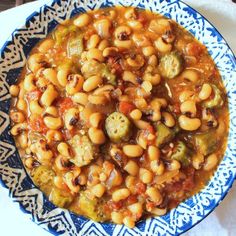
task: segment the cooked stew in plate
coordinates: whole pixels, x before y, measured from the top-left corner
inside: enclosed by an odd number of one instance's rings
[[[10,92],[13,98],[10,114],[12,125],[11,133],[15,138],[23,162],[34,182],[49,198],[57,206],[65,208],[99,222],[110,221],[133,228],[138,220],[154,215],[161,216],[198,191],[206,185],[224,154],[227,139],[228,125],[228,109],[226,93],[219,73],[205,46],[200,43],[190,34],[173,21],[151,12],[133,8],[116,7],[103,9],[81,14],[70,20],[62,22],[49,36],[34,47],[20,76],[19,83],[10,87]]]

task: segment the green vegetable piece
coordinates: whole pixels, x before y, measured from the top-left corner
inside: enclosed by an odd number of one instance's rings
[[[85,61],[81,68],[81,71],[85,78],[88,78],[94,75],[101,75],[101,71],[102,72],[104,68],[103,64],[98,62],[94,60],[89,60]]]
[[[87,165],[93,160],[96,152],[96,148],[92,143],[89,138],[85,135],[82,135],[84,136],[77,134],[79,135],[75,135],[69,142],[75,155],[73,159],[69,160],[72,162],[77,166],[79,167]]]
[[[79,201],[79,207],[84,214],[86,216],[90,218],[95,221],[103,221],[103,219],[99,214],[99,206],[97,198],[92,200],[87,197],[85,192],[81,192],[80,194]]]
[[[159,147],[168,142],[174,137],[175,133],[169,128],[162,123],[159,123],[156,127],[157,132],[156,145]]]
[[[162,76],[166,78],[172,79],[178,75],[182,71],[183,67],[183,59],[179,53],[175,52],[171,52],[171,53],[164,55],[160,60],[159,69]]]
[[[204,155],[207,155],[213,152],[217,149],[217,145],[218,141],[216,135],[214,131],[210,131],[206,133],[196,134],[194,137],[194,139],[195,145],[198,151],[199,152]]]
[[[65,40],[68,35],[76,32],[77,31],[77,27],[73,25],[72,25],[68,27],[64,26],[64,27],[62,26],[55,30],[54,35],[53,33],[53,37],[55,40],[57,45],[61,45]]]
[[[190,164],[190,155],[189,150],[184,143],[185,142],[179,141],[178,142],[175,148],[171,157],[171,159],[176,160],[180,162],[181,162],[182,165],[186,166]]]
[[[73,200],[73,196],[69,193],[65,191],[60,190],[56,188],[53,188],[49,198],[52,203],[57,206],[63,208],[65,208],[69,206]]]
[[[211,99],[204,102],[203,101],[203,106],[207,108],[215,108],[220,107],[222,106],[224,102],[222,98],[221,93],[219,89],[216,85],[212,84],[211,86],[212,86],[214,93],[214,97]]]
[[[105,122],[105,127],[108,135],[112,142],[119,142],[123,140],[127,140],[129,138],[131,130],[131,124],[127,117],[123,114],[118,112],[114,112],[108,116]]]
[[[36,167],[32,172],[32,177],[34,184],[38,187],[47,195],[49,195],[50,192],[53,185],[53,179],[55,175],[54,171],[50,168],[51,167],[41,165],[41,166]]]
[[[102,71],[102,77],[105,77],[107,80],[107,82],[113,85],[116,85],[116,76],[112,73],[111,72],[108,67],[108,66],[104,64],[103,63],[104,67]]]
[[[69,57],[74,56],[80,56],[84,49],[83,40],[83,35],[81,34],[77,36],[70,39],[67,45],[67,54]]]

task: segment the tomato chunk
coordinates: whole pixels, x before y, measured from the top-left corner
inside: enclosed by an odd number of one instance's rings
[[[42,92],[38,89],[34,89],[36,90],[33,90],[29,92],[28,92],[26,96],[28,101],[35,100],[39,100],[42,94]]]
[[[119,111],[124,114],[127,115],[133,110],[135,109],[135,105],[129,102],[128,102],[123,101],[119,103]]]
[[[33,131],[45,134],[48,130],[48,129],[45,124],[42,117],[38,116],[40,117],[33,118],[29,120],[29,128]]]
[[[67,110],[73,107],[74,104],[73,103],[72,99],[67,97],[68,98],[62,98],[58,100],[57,105],[59,108],[59,113],[62,114]]]

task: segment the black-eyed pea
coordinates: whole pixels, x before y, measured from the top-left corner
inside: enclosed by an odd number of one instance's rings
[[[28,62],[28,68],[34,73],[36,73],[39,69],[44,67],[46,62],[45,61],[44,55],[40,53],[36,53],[34,54],[33,54],[29,57]]]
[[[146,184],[148,184],[152,182],[153,178],[153,173],[147,169],[143,168],[140,168],[139,171],[139,177],[142,182]]]
[[[69,145],[68,144],[64,142],[60,142],[57,147],[58,152],[62,155],[68,157],[66,156],[70,156],[69,147]]]
[[[124,14],[125,18],[128,20],[136,19],[137,18],[137,14],[135,8],[127,8]]]
[[[46,53],[51,49],[54,47],[55,41],[52,39],[48,39],[44,40],[40,45],[39,44],[38,51],[42,53]]]
[[[158,208],[156,207],[152,209],[151,212],[153,214],[157,216],[161,216],[166,214],[167,212],[167,208]]]
[[[188,69],[184,71],[183,71],[181,75],[180,76],[180,77],[189,81],[193,82],[193,83],[198,81],[199,77],[198,72],[195,70]]]
[[[151,145],[150,147],[149,145],[147,152],[148,150],[148,157],[150,161],[153,161],[157,160],[155,161],[159,160],[160,156],[160,152],[159,148],[158,148],[155,146]]]
[[[49,115],[54,117],[58,117],[59,115],[58,108],[54,106],[50,106],[46,108],[44,112],[44,115]]]
[[[21,123],[14,125],[11,129],[11,131],[10,131],[13,136],[16,136],[25,131],[28,129],[28,126],[26,122],[22,123]]]
[[[89,121],[92,126],[93,127],[98,128],[99,125],[103,118],[103,115],[101,113],[97,112],[90,115],[92,116],[89,117]]]
[[[119,26],[115,29],[114,34],[116,38],[117,39],[123,41],[123,40],[127,40],[129,37],[131,33],[131,31],[130,27],[129,27],[125,25],[120,25],[122,26]]]
[[[87,107],[83,109],[80,113],[80,120],[84,122],[84,123],[88,123],[89,119],[89,118],[93,112],[92,111],[90,108]]]
[[[114,47],[109,47],[105,48],[102,52],[103,57],[113,56],[117,55],[118,51],[119,51],[118,48]]]
[[[77,74],[73,74],[68,76],[68,82],[66,86],[66,91],[68,95],[73,95],[80,91],[80,89],[81,91],[84,83],[84,79],[81,75]]]
[[[67,188],[66,185],[62,176],[55,176],[53,180],[54,185],[58,188],[64,190],[68,189]]]
[[[132,35],[132,39],[136,46],[141,48],[144,47],[151,46],[151,42],[148,37],[145,36],[145,34],[139,33],[135,33]]]
[[[11,112],[10,115],[11,120],[15,123],[21,123],[25,121],[25,117],[23,113],[19,111],[20,112]]]
[[[172,45],[165,42],[162,38],[163,37],[159,37],[158,39],[154,41],[154,44],[156,48],[159,52],[166,53],[171,51],[172,47]]]
[[[48,143],[57,142],[62,140],[63,138],[62,133],[60,131],[56,130],[48,130],[46,134],[46,138]]]
[[[131,82],[133,84],[137,85],[138,84],[136,75],[130,71],[127,71],[127,70],[123,72],[123,74],[122,78],[124,81]]]
[[[63,171],[68,170],[68,168],[67,163],[69,162],[69,158],[65,156],[59,155],[55,158],[55,166],[58,170]]]
[[[156,203],[156,205],[160,205],[162,203],[163,199],[163,198],[160,192],[157,188],[153,187],[149,187],[148,189],[147,187],[146,194],[148,195],[152,202]]]
[[[11,85],[9,89],[10,94],[15,97],[18,96],[20,89],[18,85]]]
[[[62,68],[58,70],[57,75],[57,79],[59,83],[62,87],[66,87],[68,80],[67,82],[68,75],[69,77],[70,71],[66,68]]]
[[[63,123],[61,118],[59,117],[57,117],[45,116],[44,119],[43,118],[45,124],[49,129],[56,130],[62,127]]]
[[[26,90],[28,92],[32,91],[36,89],[37,89],[37,88],[34,81],[35,79],[34,75],[31,73],[27,75],[26,75],[24,79],[24,90]]]
[[[170,21],[168,19],[158,18],[159,19],[155,19],[151,20],[150,25],[149,23],[149,28],[148,28],[149,30],[158,34],[162,34],[168,30],[172,29],[171,28]]]
[[[126,60],[129,66],[136,68],[141,68],[144,64],[145,61],[144,60],[143,56],[138,54],[138,55],[135,56],[135,58],[132,58],[130,57]]]
[[[139,171],[139,167],[137,163],[135,161],[131,160],[130,159],[124,167],[124,170],[128,172],[131,176],[135,176],[137,175]]]
[[[203,166],[203,170],[208,171],[213,170],[216,166],[218,162],[218,158],[216,154],[210,154],[205,160],[205,162]]]
[[[180,162],[176,160],[172,160],[170,164],[169,165],[169,170],[171,171],[178,170],[182,167],[181,166]]]
[[[183,114],[190,113],[191,113],[191,114],[194,118],[195,114],[196,116],[197,110],[195,101],[191,100],[187,100],[183,102],[180,106],[180,110]]]
[[[84,106],[86,106],[86,105],[88,102],[88,96],[87,94],[82,92],[77,92],[79,93],[75,93],[72,97],[73,102],[80,104]]]
[[[46,141],[41,139],[41,140],[38,141],[34,143],[30,146],[31,151],[36,155],[39,162],[43,164],[48,165],[52,160],[53,156],[53,152],[49,149],[48,149]]]
[[[129,189],[131,193],[134,193],[135,191],[136,177],[128,175],[125,180],[125,186]]]
[[[165,170],[165,167],[162,161],[151,161],[150,163],[150,167],[153,172],[157,175],[158,175],[158,176],[163,174]]]
[[[75,180],[74,182],[75,177],[73,173],[71,172],[67,172],[64,176],[64,180],[70,190],[74,193],[78,193],[80,190],[80,185],[77,185]]]
[[[156,98],[152,100],[150,104],[151,106],[154,110],[159,108],[160,106],[164,108],[167,107],[167,100],[163,98]]]
[[[201,168],[204,161],[204,156],[202,154],[198,153],[196,154],[192,157],[192,164],[195,169],[198,170]]]
[[[43,114],[44,110],[45,109],[40,106],[38,101],[36,100],[32,100],[31,102],[30,100],[29,107],[31,114],[35,114],[39,115]]]
[[[105,135],[103,131],[103,130],[92,127],[90,127],[88,132],[90,140],[95,144],[100,145],[104,143],[105,143],[106,139]]]
[[[143,28],[143,25],[140,21],[136,20],[128,20],[127,23],[131,28],[135,30],[139,30]]]
[[[90,77],[84,82],[83,87],[83,89],[84,91],[89,92],[95,89],[100,85],[104,82],[103,81],[102,77],[98,75],[95,75]]]
[[[110,36],[110,31],[111,25],[112,25],[110,20],[105,18],[103,19],[97,20],[94,24],[94,28],[95,28],[98,34],[101,38],[109,38]]]
[[[139,145],[135,145],[129,144],[128,145],[124,145],[123,147],[123,151],[126,156],[127,154],[127,156],[132,158],[133,157],[139,157],[143,154],[143,150]]]
[[[204,83],[202,87],[200,93],[199,91],[199,95],[198,95],[201,100],[205,100],[209,98],[212,92],[212,88],[210,84]]]
[[[75,127],[78,122],[79,118],[80,111],[78,110],[80,109],[75,108],[71,108],[67,110],[64,117],[64,121],[66,129],[71,130]]]
[[[82,14],[77,17],[73,22],[75,26],[80,27],[84,27],[88,25],[92,20],[90,16],[89,15],[85,13],[86,14]]]
[[[148,57],[155,54],[156,51],[154,47],[152,46],[146,46],[148,47],[143,47],[142,51],[144,55],[144,56]]]
[[[104,60],[103,54],[102,51],[98,50],[100,49],[95,48],[91,48],[87,53],[87,55],[86,55],[88,60],[92,60],[92,59],[96,60],[100,62],[103,62]]]
[[[141,204],[141,202],[137,202],[135,203],[134,203],[130,205],[127,207],[128,209],[132,214],[132,215],[137,216],[141,216],[143,212],[142,202]]]
[[[201,126],[201,122],[200,119],[196,118],[190,118],[185,115],[181,115],[178,120],[179,122],[180,128],[184,129],[182,130],[192,131],[196,130]]]
[[[88,101],[93,104],[96,105],[102,105],[106,104],[109,100],[105,95],[96,95],[90,94],[88,97]]]
[[[194,100],[194,92],[189,90],[184,90],[186,91],[182,91],[179,96],[179,101],[182,103],[188,100]]]
[[[153,67],[157,66],[158,62],[157,56],[155,55],[151,55],[148,60],[148,65],[149,65]]]
[[[149,122],[142,120],[133,120],[134,125],[139,129],[144,130],[148,130],[146,129],[150,128],[150,126]]]
[[[115,39],[114,41],[114,45],[119,48],[128,49],[132,47],[132,41],[130,40],[121,40]]]
[[[100,41],[100,36],[96,34],[93,34],[93,36],[92,34],[87,42],[87,47],[88,49],[95,48],[96,48]]]
[[[130,117],[134,120],[140,120],[142,116],[142,113],[139,109],[135,109],[130,112]]]
[[[125,216],[127,217],[124,217],[123,222],[123,224],[129,228],[134,228],[135,226],[135,222],[133,218],[129,216]]]
[[[17,142],[20,146],[22,149],[26,149],[28,146],[28,138],[26,133],[24,132],[22,133],[20,133],[17,137]]]
[[[105,192],[106,190],[105,186],[103,184],[99,183],[100,184],[97,184],[91,188],[91,191],[96,197],[101,198]]]
[[[148,106],[147,101],[143,98],[138,98],[136,99],[135,99],[134,103],[136,107],[142,111],[145,110]]]
[[[48,69],[44,69],[42,73],[43,73],[44,77],[54,85],[59,88],[61,87],[58,81],[57,77],[57,73],[55,69],[51,68],[46,68]]]
[[[142,82],[141,86],[145,91],[145,92],[149,94],[149,92],[150,94],[153,87],[151,82],[146,80]]]
[[[113,89],[114,91],[114,86],[112,85],[106,84],[108,85],[104,85],[100,87],[95,90],[94,90],[93,94],[96,95],[103,95],[108,93],[109,94]]]
[[[126,199],[128,196],[129,198],[130,193],[129,189],[125,188],[123,188],[115,190],[112,194],[112,199],[114,202],[118,202],[118,201]]]
[[[124,218],[122,213],[121,212],[117,212],[113,211],[111,214],[111,220],[116,224],[122,224],[123,222],[123,218]]]
[[[24,113],[27,109],[27,105],[26,101],[22,98],[19,98],[16,105],[17,109],[23,111]]]
[[[86,185],[87,181],[87,176],[86,175],[82,173],[83,174],[80,174],[77,178],[78,183],[81,185]]]
[[[26,167],[27,168],[31,170],[37,165],[37,164],[36,160],[32,157],[27,157],[29,158],[24,159],[24,164]]]
[[[108,40],[104,39],[99,43],[98,48],[98,49],[102,51],[109,46],[109,44]]]
[[[161,114],[163,119],[163,123],[168,127],[173,127],[175,124],[175,120],[173,116],[172,117],[171,113],[167,112],[162,112]]]
[[[156,73],[157,74],[145,73],[143,77],[144,82],[145,81],[148,81],[153,85],[155,86],[159,84],[161,80],[161,76],[160,75]]]
[[[51,84],[50,83],[47,87],[47,88],[42,95],[40,100],[41,100],[42,105],[47,106],[45,107],[51,106],[51,105],[56,98],[58,97],[58,93],[54,86]]]

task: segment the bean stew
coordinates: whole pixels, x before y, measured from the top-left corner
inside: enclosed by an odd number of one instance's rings
[[[37,44],[32,51],[16,85],[11,85],[12,104],[10,115],[12,123],[11,133],[14,137],[24,165],[36,186],[40,188],[56,206],[65,208],[99,222],[109,221],[133,228],[136,222],[146,217],[155,215],[159,216],[164,215],[171,209],[200,190],[206,185],[224,154],[226,146],[228,129],[228,107],[226,93],[219,73],[205,46],[198,42],[194,37],[175,22],[160,15],[147,11],[133,8],[114,7],[101,9],[78,15],[74,18],[62,22],[48,37]]]

